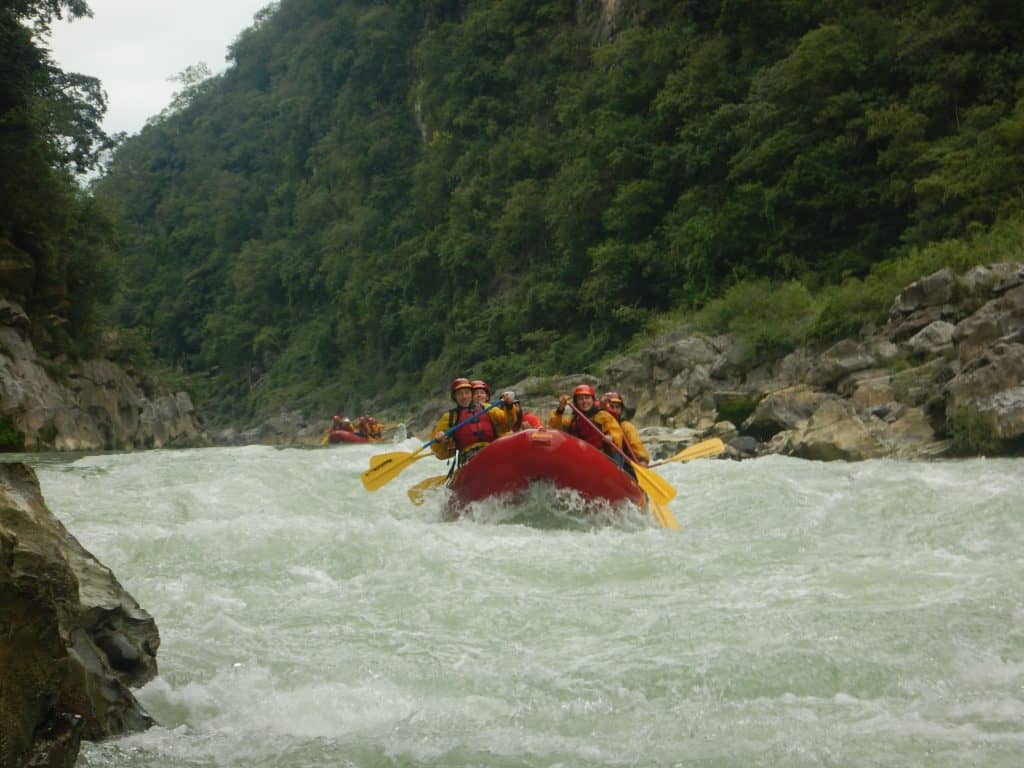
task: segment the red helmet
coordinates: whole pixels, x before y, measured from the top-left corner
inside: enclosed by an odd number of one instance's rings
[[[454,399],[456,391],[460,389],[472,389],[472,385],[469,379],[464,377],[457,377],[451,382],[450,389],[450,394],[453,400]]]
[[[488,385],[485,381],[481,380],[472,380],[471,385],[472,389],[476,390],[478,389],[482,389],[490,396],[490,390]]]
[[[581,395],[588,395],[596,399],[596,393],[593,387],[587,384],[580,384],[575,389],[573,393],[573,399]]]
[[[624,401],[620,393],[616,391],[610,391],[602,394],[602,401],[606,403],[616,403],[624,407]]]

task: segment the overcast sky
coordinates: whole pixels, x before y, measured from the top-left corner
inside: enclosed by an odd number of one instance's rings
[[[108,133],[124,131],[132,135],[140,130],[148,117],[157,114],[170,103],[171,94],[181,86],[167,80],[192,65],[204,61],[216,74],[225,70],[227,49],[242,30],[252,25],[254,14],[271,0],[87,0],[94,16],[71,22],[55,22],[49,44],[53,58],[63,70],[97,77],[109,96],[108,110],[103,125]]]

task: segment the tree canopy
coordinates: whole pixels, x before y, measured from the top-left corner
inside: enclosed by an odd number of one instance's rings
[[[124,230],[115,321],[145,334],[157,356],[209,381],[212,408],[226,417],[287,404],[358,408],[422,396],[460,372],[508,382],[529,374],[582,369],[625,345],[661,313],[700,305],[742,280],[799,281],[813,289],[866,273],[909,249],[992,226],[1021,214],[1024,162],[1024,5],[990,0],[751,0],[622,0],[618,3],[460,0],[279,0],[233,43],[227,73],[190,84],[186,97],[119,148],[96,192]]]
[[[97,79],[63,71],[53,63],[44,41],[54,18],[77,18],[91,13],[83,0],[13,0],[0,8],[0,257],[6,279],[0,286],[0,295],[23,303],[32,318],[35,341],[51,354],[88,352],[96,347],[98,312],[112,295],[110,260],[114,242],[113,228],[90,194],[77,184],[75,176],[97,168],[101,153],[111,145],[100,126],[107,100]]]

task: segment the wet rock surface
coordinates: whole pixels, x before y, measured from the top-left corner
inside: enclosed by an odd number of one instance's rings
[[[887,324],[873,333],[818,349],[802,348],[774,360],[745,365],[737,354],[739,343],[726,337],[708,337],[682,328],[653,341],[647,349],[609,361],[601,377],[563,376],[562,382],[588,381],[599,388],[619,390],[626,398],[627,412],[640,427],[678,429],[678,440],[658,436],[653,454],[660,458],[709,436],[720,436],[731,446],[724,455],[739,458],[772,452],[823,460],[857,460],[881,457],[926,458],[955,455],[1018,455],[1024,450],[1024,264],[995,264],[974,268],[959,276],[947,268],[909,284],[894,300]],[[552,387],[528,379],[514,386],[531,406],[539,400],[540,411],[553,405]],[[721,434],[716,426],[725,420],[736,426],[733,434]],[[559,391],[572,391],[568,383]]]
[[[34,472],[22,463],[0,464],[0,766],[73,766],[81,739],[95,740],[148,728],[153,722],[129,690],[151,680],[157,673],[156,654],[161,640],[154,620],[119,583],[110,570],[89,553],[46,507]]]
[[[207,444],[193,403],[187,393],[148,393],[118,365],[106,360],[54,363],[38,357],[29,335],[29,321],[20,307],[7,300],[0,300],[0,437],[0,451],[85,451],[193,446]]]

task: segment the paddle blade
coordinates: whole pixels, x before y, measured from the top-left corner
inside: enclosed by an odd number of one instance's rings
[[[669,458],[650,466],[658,466],[672,462],[683,461],[689,461],[701,458],[717,455],[725,450],[726,446],[719,438],[711,438],[689,447]]]
[[[679,531],[680,527],[678,522],[666,504],[660,503],[651,497],[649,500],[649,507],[652,515],[656,521],[663,528],[675,531]]]
[[[446,474],[438,476],[427,478],[411,487],[408,491],[408,496],[413,503],[418,506],[423,504],[425,500],[425,494],[432,489],[442,486],[448,478]]]
[[[387,464],[393,462],[397,458],[408,454],[408,452],[389,452],[391,453],[378,454],[371,456],[369,460],[370,467],[373,468],[383,464]],[[422,453],[416,457],[415,461],[424,458],[430,454]]]
[[[371,459],[371,467],[362,474],[361,479],[364,486],[368,491],[375,491],[395,478],[406,468],[422,457],[420,453],[424,448],[420,448],[416,453],[401,452],[394,452],[378,455]]]
[[[394,461],[394,457],[403,455],[408,452],[394,452],[392,453],[378,454],[370,457],[369,463],[371,468]],[[410,462],[414,463],[430,455],[429,453],[421,453]]]
[[[636,473],[638,483],[651,499],[660,503],[666,505],[676,496],[676,489],[663,478],[652,470],[636,463],[631,464]]]

